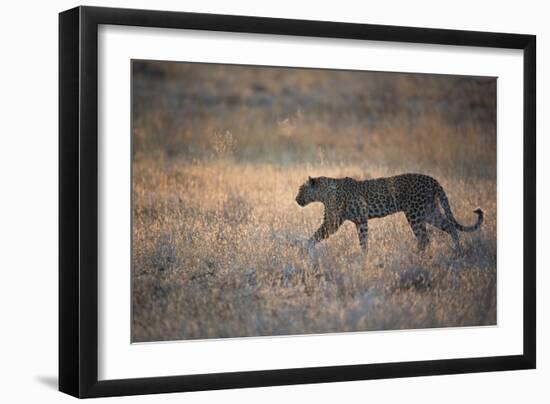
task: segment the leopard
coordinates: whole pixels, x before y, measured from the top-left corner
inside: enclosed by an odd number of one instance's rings
[[[302,207],[314,202],[321,202],[324,206],[323,222],[306,243],[310,248],[335,233],[346,220],[355,224],[361,250],[366,255],[368,248],[368,221],[403,212],[417,241],[418,252],[424,252],[429,243],[428,224],[450,235],[456,252],[461,252],[459,232],[474,232],[480,229],[484,219],[484,213],[479,207],[473,210],[477,217],[477,222],[469,226],[463,225],[457,221],[452,212],[446,193],[438,181],[429,175],[412,173],[407,173],[394,176],[362,180],[356,180],[352,178],[308,177],[307,181],[301,186],[295,199],[297,204]]]

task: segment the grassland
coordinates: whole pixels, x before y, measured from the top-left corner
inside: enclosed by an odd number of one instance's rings
[[[495,81],[491,79],[418,75],[265,68],[169,63],[133,62],[133,119],[132,338],[133,342],[169,340],[482,325],[496,324],[496,160]],[[321,223],[323,205],[315,204],[301,209],[294,200],[298,188],[310,174],[361,179],[392,175],[404,172],[419,172],[435,176],[445,188],[456,217],[466,225],[476,220],[472,210],[479,205],[487,213],[480,233],[461,234],[462,254],[454,254],[449,236],[431,228],[431,244],[425,255],[416,253],[416,241],[402,214],[370,221],[368,258],[361,257],[355,227],[348,222],[328,240],[308,252],[302,245]]]

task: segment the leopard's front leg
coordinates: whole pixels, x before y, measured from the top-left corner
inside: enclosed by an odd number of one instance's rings
[[[323,222],[316,232],[312,236],[309,240],[308,243],[309,246],[313,246],[317,243],[329,237],[329,236],[337,231],[341,224],[341,220],[335,215],[325,213]]]
[[[358,236],[362,252],[365,256],[367,254],[368,246],[368,224],[369,212],[367,200],[364,198],[357,198],[352,202],[347,205],[348,214],[348,218],[355,223]]]
[[[368,250],[368,222],[366,219],[364,222],[360,223],[356,223],[356,227],[362,252],[365,256],[366,255]]]

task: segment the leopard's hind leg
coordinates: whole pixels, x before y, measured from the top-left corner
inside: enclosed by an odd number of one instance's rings
[[[426,216],[426,222],[439,229],[449,234],[453,241],[456,252],[461,250],[459,236],[458,232],[454,225],[447,219],[435,203],[432,210],[431,208],[430,211]]]
[[[415,213],[405,212],[405,215],[410,226],[416,238],[418,243],[417,245],[420,252],[424,251],[429,243],[429,238],[426,227],[426,224],[424,220],[424,217]]]

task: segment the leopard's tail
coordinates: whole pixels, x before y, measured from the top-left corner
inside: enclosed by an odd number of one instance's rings
[[[440,187],[437,193],[441,207],[442,207],[449,221],[454,225],[457,230],[464,232],[473,232],[479,230],[484,219],[484,212],[480,208],[476,208],[473,212],[477,214],[477,223],[473,225],[469,226],[465,226],[459,223],[455,218],[451,210],[448,199],[444,192],[442,188]]]

